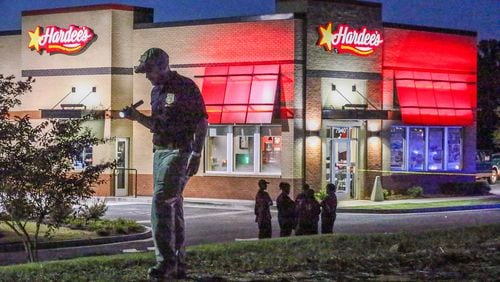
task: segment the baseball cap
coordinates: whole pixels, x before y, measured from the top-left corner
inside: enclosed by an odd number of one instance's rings
[[[286,182],[280,182],[279,184],[279,188],[283,190],[284,189],[288,189],[290,188],[290,184]]]
[[[260,179],[258,183],[258,185],[267,184],[271,183],[266,181],[266,180],[263,179]]]
[[[168,55],[166,52],[159,48],[151,48],[147,50],[141,55],[141,56],[139,60],[139,65],[134,67],[135,71],[135,73],[144,73],[155,64],[158,64],[158,59],[164,60],[167,64],[168,62]]]

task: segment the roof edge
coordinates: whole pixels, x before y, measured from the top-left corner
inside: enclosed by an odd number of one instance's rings
[[[59,8],[42,9],[36,10],[22,11],[22,16],[29,16],[49,14],[63,13],[78,12],[86,11],[103,10],[115,10],[134,11],[138,8],[142,8],[144,7],[139,7],[127,5],[119,4],[96,4],[98,5],[93,5],[79,6]]]
[[[465,30],[454,29],[446,28],[435,27],[425,26],[416,25],[404,24],[397,23],[383,22],[383,27],[386,28],[393,28],[406,29],[420,31],[436,32],[454,34],[468,36],[477,37],[477,31]]]
[[[0,36],[4,36],[17,35],[21,35],[22,33],[22,31],[20,30],[6,30],[4,31],[0,31]]]
[[[276,14],[272,14],[249,16],[230,17],[222,18],[202,19],[179,21],[165,22],[143,23],[139,23],[134,25],[134,29],[143,29],[154,28],[171,27],[193,25],[221,24],[226,23],[244,22],[261,21],[283,20],[302,19],[306,16],[302,13],[280,13]]]

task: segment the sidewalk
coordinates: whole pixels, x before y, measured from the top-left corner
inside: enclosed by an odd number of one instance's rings
[[[453,197],[427,198],[377,201],[365,200],[347,200],[339,201],[338,208],[339,213],[347,212],[366,213],[401,213],[424,212],[434,212],[460,210],[483,209],[500,209],[500,203],[490,204],[467,205],[438,207],[433,207],[434,203],[453,201],[488,200],[496,201],[500,200],[500,191],[495,191],[495,194],[483,196]],[[214,199],[210,198],[185,198],[184,202],[185,206],[194,207],[203,207],[231,209],[244,210],[249,209],[253,209],[255,202],[251,200]],[[151,203],[151,196],[139,196],[137,197],[97,197],[100,199],[105,199],[110,206],[114,203],[128,202]],[[399,205],[400,204],[428,204],[432,207],[426,208],[384,209],[379,206]],[[276,205],[271,208],[276,210]]]

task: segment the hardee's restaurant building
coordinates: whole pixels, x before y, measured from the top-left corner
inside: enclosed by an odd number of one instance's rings
[[[138,123],[119,118],[118,112],[124,107],[142,99],[146,102],[138,109],[150,115],[150,84],[143,74],[134,74],[133,68],[141,54],[150,47],[162,47],[170,56],[171,68],[194,80],[202,91],[209,117],[209,128],[200,171],[188,182],[185,197],[240,199],[254,199],[258,179],[264,178],[271,182],[268,188],[273,199],[279,194],[278,182],[291,182],[295,194],[306,181],[317,191],[329,182],[337,184],[339,199],[368,199],[376,176],[380,176],[383,189],[400,189],[421,185],[426,193],[438,192],[440,182],[473,181],[476,138],[476,32],[382,23],[382,6],[378,3],[336,0],[332,1],[277,1],[277,14],[249,17],[162,23],[153,22],[153,9],[111,4],[22,12],[22,30],[0,32],[0,74],[36,78],[32,92],[23,97],[22,105],[14,109],[14,115],[28,114],[34,123],[49,118],[74,118],[90,111],[100,114],[101,118],[87,124],[99,136],[112,139],[106,144],[86,149],[75,163],[75,169],[113,159],[118,160],[118,169],[105,173],[107,183],[95,188],[97,195],[118,196],[152,195],[152,151],[151,134]]]

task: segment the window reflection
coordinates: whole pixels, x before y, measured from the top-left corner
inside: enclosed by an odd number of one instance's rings
[[[396,170],[403,170],[406,168],[405,165],[406,160],[405,157],[406,133],[406,129],[403,127],[392,127],[390,133],[391,167],[391,169]]]
[[[87,167],[92,165],[93,161],[93,150],[92,146],[87,146],[83,151],[73,162],[73,167],[76,169],[84,169]]]
[[[234,171],[239,172],[254,172],[254,138],[253,136],[255,131],[255,127],[235,127],[234,130],[233,146],[234,158]]]
[[[409,170],[424,170],[424,158],[425,132],[424,128],[410,128],[409,137],[409,149],[410,157]]]
[[[227,127],[210,127],[208,133],[208,143],[206,148],[207,156],[207,171],[227,171]]]
[[[443,146],[444,138],[444,128],[429,128],[428,155],[428,170],[443,170],[444,166],[444,144]]]
[[[281,170],[281,152],[282,148],[281,131],[280,127],[262,127],[260,135],[261,137],[261,164],[262,162],[261,170],[262,172],[275,173],[279,173]]]
[[[390,134],[391,170],[398,170],[423,171],[456,170],[461,170],[463,161],[463,149],[462,128],[452,127],[416,127],[392,126]]]
[[[448,154],[447,159],[447,165],[449,170],[458,170],[462,169],[462,143],[461,128],[448,128],[447,145]]]
[[[207,172],[242,173],[258,173],[279,174],[281,171],[281,157],[282,145],[281,126],[209,126],[206,150],[205,168]]]

